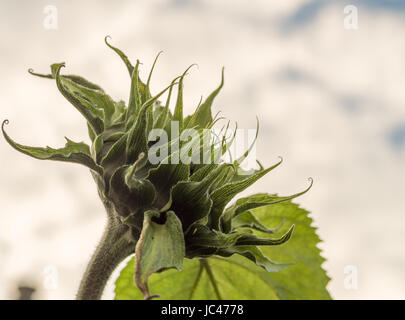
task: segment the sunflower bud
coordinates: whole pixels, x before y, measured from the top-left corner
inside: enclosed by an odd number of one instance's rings
[[[278,238],[258,237],[253,230],[268,234],[278,232],[265,226],[253,215],[253,209],[292,199],[307,191],[311,186],[303,192],[286,197],[264,194],[243,198],[230,205],[230,200],[280,164],[281,160],[271,167],[245,172],[239,167],[251,148],[242,157],[230,163],[221,163],[221,158],[229,149],[235,135],[217,140],[212,128],[217,119],[212,116],[211,105],[224,84],[224,69],[219,86],[200,104],[192,115],[183,117],[183,82],[189,68],[158,94],[152,96],[149,86],[156,59],[145,83],[139,77],[139,60],[134,67],[123,52],[109,44],[106,37],[105,43],[118,54],[128,69],[131,81],[129,102],[115,101],[99,86],[78,76],[60,74],[64,63],[52,64],[50,74],[39,74],[29,70],[34,75],[55,80],[58,90],[86,119],[92,145],[67,139],[66,145],[60,149],[31,147],[15,143],[3,129],[8,120],[3,122],[2,129],[5,138],[11,146],[19,151],[38,159],[47,159],[79,163],[88,167],[95,179],[101,199],[112,208],[112,214],[128,227],[128,235],[136,244],[135,255],[136,259],[135,282],[147,298],[151,298],[147,281],[150,274],[169,268],[182,269],[184,258],[205,258],[215,255],[226,257],[236,254],[242,255],[268,271],[278,271],[288,265],[276,263],[265,257],[257,246],[282,244],[291,237],[294,226],[285,234]],[[177,87],[177,97],[173,113],[169,108],[172,92]],[[167,99],[164,104],[158,99],[167,91]],[[157,137],[161,139],[157,142],[152,140]]]

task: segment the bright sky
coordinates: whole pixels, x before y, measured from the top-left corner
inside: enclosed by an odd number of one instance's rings
[[[60,95],[53,81],[31,77],[26,70],[31,67],[36,71],[46,73],[51,63],[65,61],[67,73],[79,74],[99,84],[116,99],[127,99],[130,86],[126,68],[103,41],[105,35],[111,35],[113,44],[121,48],[133,60],[139,58],[143,63],[141,71],[144,77],[158,51],[164,50],[152,80],[152,88],[155,93],[193,62],[200,66],[191,71],[185,85],[186,111],[191,112],[198,103],[201,94],[205,96],[219,83],[221,66],[226,68],[225,88],[213,108],[242,128],[255,128],[257,114],[261,124],[257,150],[258,157],[266,165],[276,162],[281,155],[285,159],[282,165],[243,194],[262,191],[291,194],[306,188],[308,177],[314,177],[314,188],[296,201],[311,212],[323,241],[321,245],[327,262],[324,266],[332,279],[329,288],[333,297],[339,299],[405,299],[405,212],[404,207],[405,111],[405,37],[405,2],[368,0],[344,3],[340,1],[301,0],[278,2],[265,0],[199,1],[178,0],[174,1],[52,1],[58,13],[57,29],[45,29],[48,1],[0,1],[1,58],[0,63],[1,108],[0,120],[9,119],[8,133],[19,143],[38,146],[63,146],[65,136],[77,141],[88,140],[84,122],[78,112]],[[0,299],[14,298],[17,283],[34,283],[38,287],[37,299],[70,299],[74,297],[83,270],[103,228],[104,212],[88,169],[77,165],[34,160],[14,151],[0,137]],[[344,7],[349,3],[358,8],[358,30],[344,29]],[[358,273],[358,289],[349,291],[344,285],[346,266],[354,266]],[[56,272],[58,283],[49,283],[49,275]],[[112,298],[112,286],[108,287],[105,298]]]

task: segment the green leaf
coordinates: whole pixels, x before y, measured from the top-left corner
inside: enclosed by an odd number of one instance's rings
[[[251,211],[246,211],[239,215],[233,219],[232,220],[232,229],[243,228],[249,228],[257,230],[266,233],[273,234],[277,232],[281,226],[281,225],[274,229],[271,229],[262,224],[253,214]]]
[[[221,78],[221,82],[218,88],[213,91],[207,98],[197,109],[195,113],[195,117],[193,116],[188,124],[188,127],[193,127],[191,126],[197,125],[198,128],[206,128],[211,124],[213,120],[212,115],[212,109],[211,111],[212,104],[215,98],[218,94],[222,88],[224,84],[224,68],[222,68]]]
[[[87,126],[89,138],[90,138],[92,142],[93,142],[96,137],[96,135],[94,131],[88,122],[87,121]]]
[[[106,36],[104,40],[105,40],[105,44],[119,55],[119,56],[125,64],[128,70],[129,74],[130,78],[131,76],[134,68],[127,56],[119,49],[111,45],[107,40],[112,38],[110,36]]]
[[[187,234],[186,239],[187,246],[199,246],[206,247],[227,248],[235,244],[238,240],[250,231],[238,232],[234,232],[226,234],[219,231],[209,229],[206,225],[197,224],[193,226],[192,231]]]
[[[172,86],[170,87],[166,101],[165,106],[161,112],[160,112],[158,117],[154,123],[153,127],[156,128],[160,128],[165,129],[169,124],[170,119],[171,121],[172,116],[169,109],[170,101],[174,83],[178,80],[178,77],[171,81]]]
[[[106,35],[105,40],[106,45],[119,55],[119,56],[126,66],[130,77],[132,77],[134,69],[134,67],[127,56],[119,49],[113,46],[106,40],[112,37]],[[139,90],[144,97],[146,89],[146,85],[142,82],[140,78],[138,78],[139,86]]]
[[[74,75],[64,75],[62,77],[70,80],[84,87],[94,90],[101,92],[99,93],[104,93],[104,91],[99,85],[95,84],[80,76]]]
[[[115,108],[114,114],[112,116],[112,123],[115,124],[121,124],[126,121],[125,120],[127,109],[124,101],[122,100],[121,100],[117,102],[114,102]]]
[[[255,194],[247,197],[238,199],[235,204],[226,209],[226,214],[229,210],[229,213],[233,217],[237,216],[242,213],[246,212],[248,210],[270,205],[281,202],[291,200],[295,198],[304,194],[310,190],[313,184],[312,178],[309,178],[310,184],[304,191],[288,196],[279,197],[279,196],[262,193]]]
[[[207,164],[198,169],[190,176],[190,180],[193,181],[200,181],[206,177],[210,172],[219,166],[218,164]]]
[[[160,212],[150,210],[145,212],[143,227],[140,238],[137,243],[135,251],[136,262],[135,265],[135,282],[143,294],[145,299],[150,299],[154,297],[150,295],[148,284],[148,279],[151,274],[156,272],[160,272],[169,268],[175,268],[180,271],[183,269],[183,261],[185,254],[185,247],[181,223],[172,210],[164,214],[163,221]]]
[[[150,207],[154,200],[156,192],[154,187],[150,181],[142,179],[138,179],[133,175],[130,174],[134,171],[132,166],[125,165],[118,168],[112,175],[110,180],[109,197],[114,198],[116,208],[123,216],[132,214],[137,216],[137,227],[140,228],[142,224],[142,215],[141,213],[145,207]]]
[[[258,266],[262,267],[268,272],[278,272],[282,270],[291,265],[291,263],[280,263],[274,262],[264,255],[260,249],[255,246],[235,246],[233,247],[219,250],[216,254],[223,257],[229,257],[235,254],[240,255],[250,260]],[[245,260],[241,261],[245,264],[246,262]]]
[[[67,81],[62,76],[62,84],[66,86],[77,98],[81,100],[83,104],[93,106],[90,109],[96,114],[101,116],[104,121],[104,127],[107,128],[112,125],[112,117],[115,111],[115,104],[110,96],[101,91],[86,87],[79,83],[72,81]],[[100,113],[99,110],[103,110],[105,112]]]
[[[142,107],[136,120],[127,135],[127,138],[125,154],[127,155],[127,162],[132,163],[137,159],[138,155],[142,152],[147,153],[148,148],[147,147],[147,114],[148,108],[151,108],[151,105]]]
[[[141,107],[141,95],[139,87],[139,65],[140,63],[138,59],[132,75],[131,78],[131,85],[129,101],[128,106],[128,110],[126,116],[128,120],[132,115],[137,116]]]
[[[124,164],[126,160],[126,153],[125,155],[126,144],[128,135],[127,133],[123,135],[112,145],[112,146],[101,160],[101,165],[107,169],[107,171],[112,171],[110,170],[118,167]]]
[[[149,99],[142,105],[137,118],[133,125],[128,133],[126,148],[127,162],[131,163],[135,161],[138,156],[141,152],[147,153],[148,131],[147,133],[148,123],[148,112],[159,97],[172,87],[176,83],[172,83],[155,96]],[[152,124],[149,125],[152,126]]]
[[[28,70],[30,74],[40,77],[52,79],[56,79],[58,88],[68,101],[72,103],[82,114],[88,121],[94,132],[100,133],[103,127],[109,127],[113,121],[112,117],[116,109],[116,104],[104,91],[101,87],[89,81],[82,77],[74,75],[60,75],[60,70],[64,65],[64,63],[60,63],[51,65],[52,73],[47,75],[36,73],[31,69]]]
[[[195,181],[182,181],[174,186],[171,192],[171,204],[170,209],[174,211],[181,220],[184,231],[187,232],[190,226],[194,223],[206,217],[209,213],[212,205],[212,201],[209,195],[209,191],[212,185],[218,180],[222,179],[225,173],[224,168],[228,168],[228,165],[224,164],[219,166],[208,174],[206,176],[203,180],[197,182]]]
[[[286,242],[290,239],[293,232],[295,226],[293,224],[288,231],[283,235],[279,238],[275,239],[271,238],[272,239],[266,238],[261,238],[251,234],[245,235],[237,239],[236,245],[240,245],[244,246],[248,245],[261,246],[267,246],[280,245]]]
[[[279,162],[272,166],[264,170],[262,170],[251,176],[243,180],[235,182],[228,183],[217,189],[211,194],[211,198],[213,202],[213,209],[210,216],[211,220],[210,223],[212,228],[219,230],[220,228],[220,219],[225,207],[230,200],[236,195],[244,190],[266,174],[281,164],[282,160],[279,161]]]
[[[104,91],[99,85],[95,84],[80,76],[74,75],[63,75],[60,77],[68,79],[87,88],[100,91],[100,92],[104,92]],[[41,74],[34,72],[32,68],[28,69],[28,71],[30,74],[35,76],[44,78],[53,79],[55,78],[55,74]]]
[[[331,299],[326,287],[329,279],[321,265],[324,261],[317,246],[320,241],[315,228],[311,226],[312,222],[308,212],[290,201],[286,201],[254,210],[254,214],[267,226],[272,228],[285,221],[279,233],[284,233],[292,223],[296,225],[292,239],[280,246],[262,247],[260,251],[257,247],[245,246],[227,248],[218,253],[228,255],[235,253],[228,258],[220,257],[203,260],[199,259],[185,259],[183,271],[177,272],[170,270],[151,276],[149,283],[151,289],[161,294],[160,299],[236,299],[248,300],[257,299]],[[142,294],[132,281],[134,260],[131,260],[121,273],[116,282],[115,299],[142,299]],[[265,254],[282,264],[277,264],[266,258]],[[210,270],[210,277],[205,264],[201,261],[206,261]],[[278,272],[267,272],[265,268],[273,271],[282,270]],[[295,263],[285,268],[287,263]],[[255,260],[256,264],[249,260]]]
[[[100,134],[104,130],[104,126],[103,121],[104,114],[103,110],[96,108],[87,98],[80,94],[76,88],[77,84],[61,76],[60,73],[61,68],[65,66],[64,62],[51,65],[52,73],[56,80],[57,87],[64,97],[84,116],[93,130],[96,134]]]
[[[166,164],[160,163],[157,168],[151,169],[148,174],[147,179],[153,183],[159,196],[156,199],[157,203],[154,203],[154,207],[158,208],[162,208],[168,203],[170,196],[170,192],[173,186],[177,184],[178,182],[187,180],[189,176],[189,166],[182,164]]]
[[[242,257],[232,257],[228,259],[219,258],[201,259],[184,259],[184,269],[180,272],[173,270],[168,270],[159,274],[155,274],[150,277],[149,284],[152,290],[160,293],[159,300],[270,300],[274,300],[278,299],[276,292],[273,290],[265,278],[268,272]],[[131,259],[125,268],[121,271],[120,275],[115,284],[115,300],[142,300],[143,296],[141,292],[135,285],[133,281],[133,273],[134,259]]]
[[[180,131],[182,130],[183,126],[183,84],[184,78],[186,75],[189,69],[195,65],[196,64],[193,64],[188,67],[180,77],[179,82],[177,99],[173,116],[173,120],[179,122],[179,127]]]
[[[236,227],[251,225],[251,228],[266,232],[260,222],[249,210],[252,209],[275,204],[281,202],[290,200],[304,194],[311,189],[313,183],[313,179],[309,177],[310,185],[304,191],[288,196],[281,197],[264,193],[259,193],[243,198],[238,199],[235,203],[226,209],[221,217],[221,226],[224,232],[229,232]],[[242,213],[242,217],[238,217],[241,215]],[[274,233],[267,231],[268,233]]]
[[[25,154],[40,160],[53,160],[70,162],[77,163],[84,165],[102,175],[103,173],[103,169],[95,163],[90,154],[90,149],[88,145],[82,142],[77,143],[77,142],[72,141],[65,137],[66,141],[65,147],[57,149],[49,147],[43,148],[39,147],[35,147],[25,146],[17,143],[10,138],[4,129],[4,125],[8,124],[8,120],[4,120],[2,124],[2,131],[5,138],[8,143],[15,149]]]
[[[279,233],[285,233],[289,225],[294,224],[295,226],[294,234],[288,242],[280,246],[262,247],[263,253],[269,256],[276,261],[285,261],[296,262],[290,267],[286,268],[283,272],[271,274],[271,280],[274,285],[278,287],[278,294],[281,299],[331,299],[326,287],[330,279],[322,267],[322,265],[325,260],[321,255],[321,251],[318,246],[320,239],[316,232],[316,228],[312,226],[312,221],[307,210],[301,208],[296,204],[289,201],[285,201],[271,206],[258,208],[253,211],[256,217],[264,224],[270,227],[275,227],[284,222],[284,223]]]
[[[185,181],[180,182],[174,186],[171,192],[171,197],[170,210],[175,211],[182,223],[185,233],[191,225],[195,222],[206,217],[209,213],[212,205],[212,201],[209,197],[207,188],[205,188],[207,181],[198,182],[183,182]]]
[[[150,89],[150,83],[153,71],[157,61],[161,53],[162,55],[163,51],[160,51],[156,56],[153,63],[147,80],[146,87],[146,97],[148,100],[151,96]]]

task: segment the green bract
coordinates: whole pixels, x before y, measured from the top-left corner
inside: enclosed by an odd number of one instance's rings
[[[230,257],[235,254],[245,257],[269,272],[281,270],[289,264],[272,262],[257,246],[275,246],[288,241],[294,229],[294,224],[279,238],[258,237],[252,230],[258,230],[266,234],[276,233],[260,222],[254,215],[252,210],[295,198],[308,190],[288,197],[279,197],[266,194],[260,194],[240,199],[229,206],[230,201],[239,193],[279,165],[281,161],[266,169],[262,168],[248,172],[241,170],[240,166],[250,149],[242,157],[230,163],[221,163],[218,159],[229,150],[234,136],[214,143],[212,128],[216,120],[212,117],[211,107],[214,99],[224,84],[224,72],[219,86],[200,104],[192,115],[183,117],[183,80],[189,68],[158,94],[152,96],[149,86],[155,60],[146,83],[139,78],[139,61],[133,66],[123,52],[109,44],[106,37],[106,44],[116,52],[126,64],[131,78],[130,98],[127,105],[122,101],[115,102],[101,87],[78,76],[60,74],[64,63],[52,64],[50,74],[38,74],[29,69],[30,74],[55,80],[58,90],[86,119],[92,146],[67,140],[65,147],[59,149],[30,147],[15,143],[4,130],[5,120],[2,126],[4,137],[14,149],[38,159],[47,159],[79,163],[89,168],[97,184],[100,196],[111,216],[125,234],[126,242],[133,243],[135,250],[135,281],[146,299],[152,297],[148,288],[148,278],[151,274],[170,268],[182,269],[184,258],[206,258],[212,256]],[[150,133],[159,128],[168,134],[168,142],[158,145],[149,139]],[[187,163],[172,160],[182,158],[191,150],[199,150],[198,157]],[[150,152],[158,148],[165,157],[156,162],[149,159]],[[169,108],[172,91],[177,86],[177,97],[173,113]],[[179,138],[191,129],[199,133],[186,140]],[[179,136],[173,135],[171,128],[174,122],[178,125]],[[164,104],[158,100],[167,90],[168,94]]]

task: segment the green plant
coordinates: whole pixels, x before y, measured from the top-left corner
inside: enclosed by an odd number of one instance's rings
[[[228,125],[221,140],[215,139],[214,124],[218,119],[212,116],[211,107],[214,99],[224,84],[224,71],[219,87],[211,93],[205,101],[200,103],[192,115],[183,117],[183,80],[189,68],[156,96],[151,94],[149,87],[155,60],[145,84],[139,77],[139,61],[133,66],[125,54],[109,44],[106,37],[105,43],[118,54],[124,62],[132,79],[128,106],[122,101],[113,101],[101,87],[78,76],[60,74],[63,63],[52,64],[50,74],[39,74],[29,70],[32,75],[56,80],[57,87],[62,94],[86,119],[92,146],[67,140],[65,147],[59,149],[30,147],[15,143],[4,130],[5,120],[2,126],[3,136],[13,148],[35,158],[79,163],[88,167],[97,185],[99,195],[107,210],[107,224],[102,238],[85,272],[77,295],[77,299],[99,299],[109,277],[118,264],[135,252],[135,256],[123,270],[116,283],[116,299],[159,297],[151,294],[148,278],[155,273],[151,280],[152,289],[168,298],[303,298],[330,298],[325,288],[328,279],[321,267],[323,261],[316,246],[318,239],[306,212],[289,201],[308,191],[312,184],[304,191],[287,197],[281,197],[264,193],[242,198],[230,205],[230,201],[239,193],[279,165],[281,161],[266,169],[243,171],[240,166],[252,148],[241,157],[229,163],[221,163],[220,158],[227,153],[236,135],[227,136]],[[173,86],[178,88],[174,112],[169,109]],[[290,239],[294,229],[294,223],[298,225],[297,242],[282,245]],[[149,138],[154,131],[160,137],[159,144]],[[167,90],[168,94],[164,105],[158,100]],[[268,254],[283,261],[278,264],[268,258]],[[174,123],[178,126],[178,133],[172,131]],[[153,153],[159,160],[150,161]],[[173,268],[184,271],[174,272]],[[240,296],[245,291],[251,293]]]

